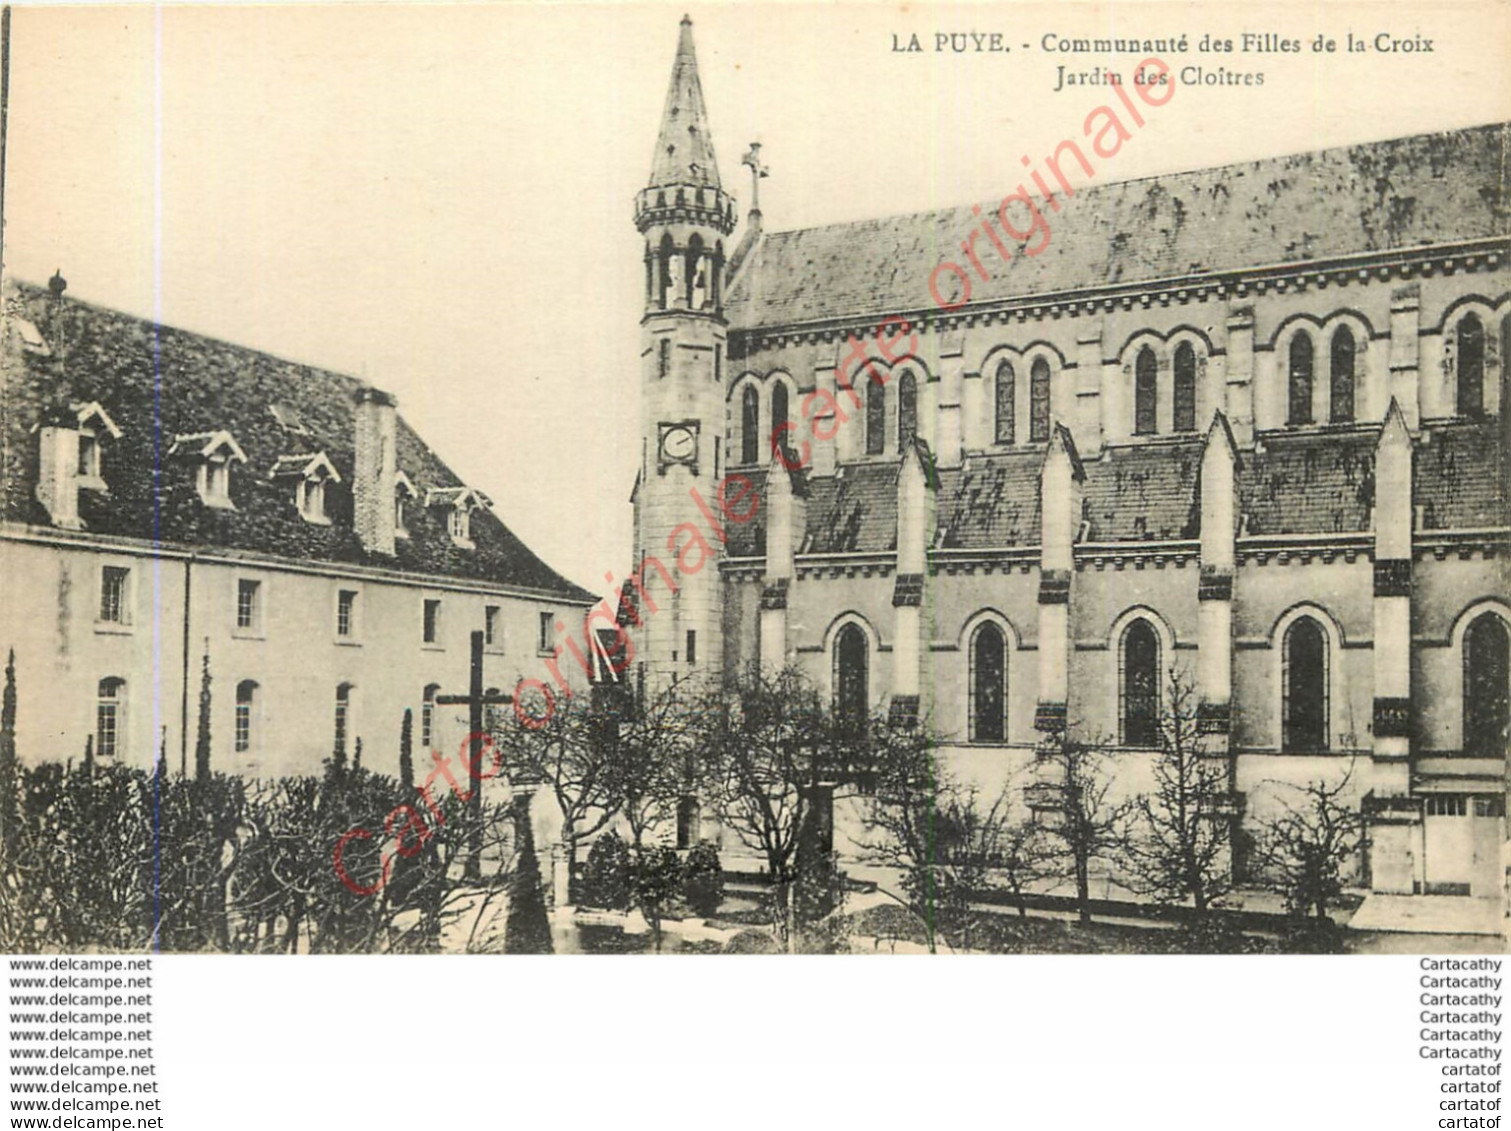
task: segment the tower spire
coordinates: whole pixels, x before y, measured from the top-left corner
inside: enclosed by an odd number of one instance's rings
[[[692,22],[686,14],[681,21],[679,40],[648,184],[653,188],[680,185],[720,188],[720,180],[701,87],[692,32]]]

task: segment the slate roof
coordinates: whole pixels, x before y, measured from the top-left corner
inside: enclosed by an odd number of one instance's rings
[[[1033,258],[1016,249],[1006,265],[993,253],[983,257],[992,278],[973,277],[972,304],[1121,284],[1508,235],[1511,225],[1507,196],[1511,124],[1502,123],[1121,182],[1087,183],[1072,156],[1065,165],[1076,194],[1046,216],[1052,234],[1049,245]],[[893,314],[933,307],[929,275],[979,222],[970,205],[936,211],[763,234],[729,293],[726,311],[735,330]],[[1099,176],[1105,164],[1083,145]],[[981,204],[984,213],[994,216],[999,200]]]
[[[356,379],[171,327],[92,305],[65,296],[55,302],[43,288],[8,281],[0,395],[0,518],[47,527],[50,518],[35,496],[40,453],[34,425],[69,403],[98,401],[122,430],[121,439],[104,441],[103,470],[109,494],[82,488],[78,507],[87,532],[336,563],[360,564],[528,589],[571,602],[591,603],[595,598],[548,567],[490,511],[473,511],[470,528],[474,550],[452,544],[444,510],[409,506],[409,539],[399,539],[393,559],[365,552],[352,526],[351,480]],[[248,458],[232,470],[232,510],[206,507],[197,495],[193,460],[167,457],[175,437],[229,431]],[[268,477],[291,457],[324,451],[343,480],[326,488],[331,525],[310,524],[299,517],[289,480]],[[463,483],[399,416],[398,464],[421,492],[459,488]],[[22,318],[39,331],[49,352],[26,348]],[[286,429],[272,410],[275,404],[292,410],[302,428]],[[154,389],[155,352],[160,363],[161,389]]]
[[[1189,539],[1199,536],[1199,472],[1204,443],[1200,440],[1107,449],[1102,459],[1086,462],[1087,479],[1083,489],[1083,518],[1091,523],[1085,540],[1093,542],[1112,542]]]
[[[1239,504],[1250,536],[1355,534],[1371,530],[1378,426],[1293,433],[1266,433],[1256,447],[1242,452],[1237,481]],[[1200,536],[1200,469],[1205,440],[1196,438],[1109,447],[1084,463],[1081,543],[1115,543],[1193,540]],[[960,467],[938,471],[937,547],[948,550],[995,550],[1038,546],[1041,527],[1040,472],[1044,456],[1042,446],[1014,451],[967,455]],[[1415,448],[1413,503],[1423,508],[1422,531],[1480,529],[1506,526],[1511,519],[1502,489],[1505,454],[1496,420],[1432,423]],[[810,477],[807,528],[798,553],[895,551],[897,461],[848,465],[838,477]],[[730,527],[729,557],[758,557],[765,553],[765,507],[750,524]],[[764,489],[765,472],[749,473],[758,492]]]

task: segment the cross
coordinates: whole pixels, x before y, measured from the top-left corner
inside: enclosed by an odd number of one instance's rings
[[[760,214],[758,193],[759,180],[767,177],[769,172],[768,168],[760,163],[760,156],[761,142],[752,142],[748,152],[742,159],[742,164],[750,168],[752,175],[752,187],[751,210],[752,214]]]
[[[481,879],[481,857],[483,844],[481,820],[481,779],[476,776],[481,762],[484,731],[483,714],[486,705],[513,703],[513,696],[484,691],[483,674],[484,635],[483,631],[472,631],[469,691],[467,695],[437,695],[435,702],[440,705],[467,705],[469,709],[469,747],[468,768],[472,781],[467,803],[470,822],[465,878],[474,881]]]

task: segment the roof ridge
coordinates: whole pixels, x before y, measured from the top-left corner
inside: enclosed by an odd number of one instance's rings
[[[1389,136],[1309,150],[1300,150],[1214,165],[1189,167],[1123,178],[1091,181],[1074,189],[1075,195],[1148,182],[1154,182],[1191,175],[1210,174],[1242,167],[1282,163],[1304,157],[1322,157],[1357,149],[1499,130],[1511,131],[1511,119],[1441,130],[1425,131],[1421,133]],[[767,240],[813,232],[840,229],[852,226],[898,220],[917,220],[927,217],[936,217],[994,203],[989,200],[967,200],[932,208],[886,213],[803,227],[762,230],[762,238]]]

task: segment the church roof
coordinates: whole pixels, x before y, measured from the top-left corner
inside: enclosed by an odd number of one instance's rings
[[[1258,446],[1244,451],[1236,470],[1236,487],[1247,536],[1359,534],[1371,530],[1379,426],[1351,426],[1304,433],[1266,433]],[[1193,540],[1200,536],[1200,473],[1205,440],[1196,436],[1144,444],[1111,446],[1084,462],[1080,543],[1103,544]],[[936,547],[945,550],[1008,550],[1040,545],[1042,446],[967,455],[960,466],[938,471]],[[1505,527],[1508,502],[1502,493],[1504,452],[1496,420],[1435,422],[1426,427],[1414,448],[1413,504],[1422,508],[1419,531],[1476,530]],[[810,477],[806,531],[799,554],[891,552],[896,548],[898,462],[892,461],[846,465],[841,476]],[[733,559],[765,554],[765,507],[751,523],[731,528],[728,552]],[[758,491],[763,489],[765,472],[748,472]]]
[[[393,558],[366,552],[352,525],[350,487],[354,453],[354,396],[362,381],[66,297],[54,301],[44,288],[7,281],[0,358],[0,519],[48,527],[48,513],[36,499],[40,447],[33,429],[61,404],[99,403],[122,432],[104,448],[103,475],[109,491],[80,490],[78,507],[87,533],[299,560],[357,564],[526,589],[577,604],[596,599],[548,567],[489,510],[473,511],[470,532],[473,550],[453,545],[444,511],[413,507]],[[400,416],[397,422],[398,467],[420,491],[459,492],[466,485]],[[198,498],[193,460],[167,457],[176,444],[180,453],[199,454],[227,440],[247,461],[232,474],[232,509],[207,507]],[[331,481],[327,502],[331,525],[303,521],[280,470],[314,459],[320,452],[341,479]],[[29,340],[26,324],[45,338],[45,349]]]
[[[1043,212],[1052,236],[1042,253],[1031,257],[1012,245],[1012,258],[1004,265],[985,239],[978,241],[988,280],[972,272],[972,305],[1079,290],[1448,243],[1510,235],[1511,124],[1495,124],[1120,182],[1079,184],[1082,171],[1072,155],[1063,163],[1076,195]],[[955,250],[981,220],[968,205],[928,212],[763,234],[729,292],[726,311],[735,330],[895,315],[934,307],[928,280],[942,259],[961,258]],[[982,214],[994,215],[999,201],[982,203]],[[1014,185],[1025,175],[1020,168],[1009,175]],[[1099,175],[1098,158],[1083,146]]]
[[[720,180],[699,76],[690,18],[684,17],[680,26],[679,40],[648,184],[652,187],[684,185],[720,188]]]

